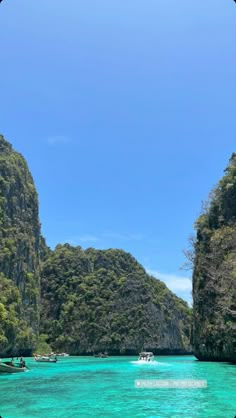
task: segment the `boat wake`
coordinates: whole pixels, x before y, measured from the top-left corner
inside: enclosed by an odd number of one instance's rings
[[[143,365],[148,366],[155,366],[159,365],[157,366],[161,365],[161,366],[166,364],[167,363],[163,363],[153,360],[155,361],[136,360],[138,361],[131,361],[132,364],[143,366]]]

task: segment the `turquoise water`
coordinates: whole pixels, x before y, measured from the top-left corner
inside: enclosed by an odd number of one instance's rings
[[[233,418],[236,414],[236,367],[225,363],[202,363],[189,356],[171,356],[169,357],[159,357],[157,363],[140,365],[133,363],[136,359],[131,357],[112,357],[105,359],[86,357],[76,357],[60,358],[57,364],[37,363],[32,359],[26,359],[31,370],[26,373],[11,375],[0,375],[0,415],[4,418],[40,418],[105,417],[124,418],[128,417],[173,418]],[[135,381],[144,379],[194,379],[207,380],[207,388],[195,389],[147,389],[135,388]]]

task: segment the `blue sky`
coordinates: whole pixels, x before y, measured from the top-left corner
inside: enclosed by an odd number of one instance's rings
[[[232,0],[211,0],[204,2],[153,0],[70,0],[66,1],[44,0],[37,2],[4,0],[0,6],[0,48],[1,52],[0,85],[1,98],[0,119],[0,131],[27,160],[38,190],[43,234],[51,248],[60,242],[69,242],[83,247],[108,248],[121,248],[133,254],[146,269],[165,281],[179,295],[190,301],[190,272],[178,270],[184,262],[182,250],[188,246],[188,237],[193,231],[193,224],[201,209],[201,202],[206,199],[210,190],[220,178],[231,154],[235,149],[236,130],[235,109],[236,85],[235,71],[236,7]]]

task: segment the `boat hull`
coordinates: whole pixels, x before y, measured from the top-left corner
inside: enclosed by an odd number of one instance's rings
[[[0,374],[4,373],[9,374],[17,373],[21,373],[26,371],[26,368],[24,367],[20,368],[20,367],[11,366],[9,365],[4,363],[0,363]]]

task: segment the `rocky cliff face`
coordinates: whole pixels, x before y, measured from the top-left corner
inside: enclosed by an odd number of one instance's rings
[[[195,254],[193,281],[193,339],[194,353],[198,359],[202,360],[221,361],[231,361],[236,362],[236,154],[233,154],[228,167],[225,171],[225,175],[221,180],[213,192],[207,208],[203,214],[199,217],[196,223],[197,237],[194,250]]]
[[[66,245],[57,247],[44,264],[42,274],[42,321],[43,327],[41,331],[49,336],[49,342],[57,350],[66,350],[73,354],[86,354],[106,350],[110,353],[117,354],[136,354],[141,350],[150,350],[156,353],[185,353],[190,351],[190,310],[186,303],[171,293],[163,283],[147,275],[141,265],[130,255],[120,250],[112,250],[102,251],[90,249],[84,251],[79,247]]]
[[[19,314],[21,319],[27,324],[29,332],[32,336],[32,345],[34,340],[33,336],[38,333],[39,309],[38,311],[39,299],[39,262],[40,240],[40,226],[38,216],[38,199],[33,180],[23,156],[13,150],[11,145],[0,135],[0,271],[5,278],[10,279],[18,290],[21,303],[21,308]]]

